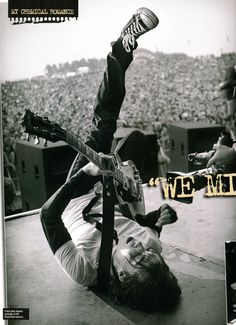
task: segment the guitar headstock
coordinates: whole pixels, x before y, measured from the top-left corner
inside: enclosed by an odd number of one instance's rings
[[[44,139],[52,142],[56,142],[61,140],[65,141],[66,139],[66,132],[56,123],[52,122],[46,117],[42,117],[37,114],[34,113],[29,110],[26,110],[22,118],[21,125],[24,133],[25,131],[28,135],[32,135],[36,136],[36,143],[37,145],[38,137],[44,138]]]

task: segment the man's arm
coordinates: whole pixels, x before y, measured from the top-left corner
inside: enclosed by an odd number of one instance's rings
[[[40,213],[42,226],[50,247],[54,254],[58,248],[62,246],[65,242],[71,240],[71,237],[63,223],[61,216],[66,207],[70,201],[72,199],[88,193],[89,190],[93,188],[94,184],[99,180],[98,177],[93,177],[85,167],[84,167],[57,190],[47,201],[42,208]]]
[[[224,145],[218,144],[217,143],[214,147],[214,148],[216,151],[212,158],[208,161],[207,167],[209,167],[213,165],[217,168],[221,168],[224,172],[236,172],[236,151],[232,148]]]

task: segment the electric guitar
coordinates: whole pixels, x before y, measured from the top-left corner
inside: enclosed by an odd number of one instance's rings
[[[52,122],[46,117],[42,117],[36,114],[27,109],[21,121],[23,132],[27,132],[28,136],[27,138],[29,141],[29,135],[35,136],[35,144],[39,144],[39,137],[46,139],[43,145],[47,146],[47,141],[55,142],[59,141],[63,141],[82,154],[90,161],[92,162],[107,175],[112,176],[117,198],[119,203],[122,207],[122,211],[125,215],[134,219],[136,214],[145,214],[144,198],[143,195],[142,182],[140,178],[139,173],[134,163],[130,160],[123,162],[121,160],[117,154],[102,156],[81,141],[74,135],[61,127],[56,123]]]

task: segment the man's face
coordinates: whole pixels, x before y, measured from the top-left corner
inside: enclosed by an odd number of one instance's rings
[[[118,245],[115,248],[115,250],[113,254],[113,265],[119,277],[120,281],[124,280],[125,273],[132,274],[139,272],[141,266],[139,264],[143,257],[145,252],[149,251],[150,247],[137,240],[132,237],[122,237],[119,241]]]

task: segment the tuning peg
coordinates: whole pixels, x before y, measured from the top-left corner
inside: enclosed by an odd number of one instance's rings
[[[27,133],[26,136],[26,140],[29,141],[30,141],[31,138],[29,133]]]
[[[47,147],[48,145],[47,139],[44,139],[44,147]]]
[[[40,141],[37,135],[35,138],[35,140],[34,144],[37,145],[41,142]]]

